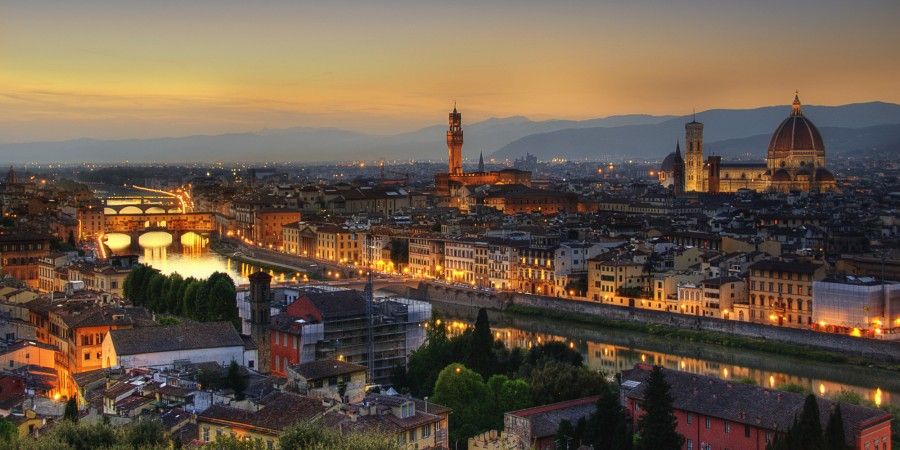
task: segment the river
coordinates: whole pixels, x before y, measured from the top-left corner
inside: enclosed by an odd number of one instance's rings
[[[847,390],[857,393],[864,399],[876,405],[900,405],[900,379],[895,372],[875,368],[819,362],[762,352],[660,338],[642,333],[491,312],[492,333],[509,348],[527,348],[547,342],[559,341],[580,352],[589,367],[611,375],[641,362],[694,373],[776,388],[788,384],[800,385],[807,391],[826,396]],[[474,314],[443,310],[437,303],[434,309],[438,317],[444,316],[451,333],[458,333],[473,325]]]
[[[876,368],[824,363],[761,352],[750,351],[713,345],[664,339],[640,333],[499,313],[491,316],[495,337],[511,348],[527,348],[547,341],[560,341],[579,351],[590,367],[612,374],[642,362],[737,381],[749,381],[767,387],[778,387],[788,383],[800,385],[809,391],[822,395],[833,394],[843,389],[852,391],[874,404],[900,404],[900,378],[896,373]],[[247,277],[259,267],[215,253],[209,247],[209,237],[187,232],[176,243],[167,232],[149,232],[141,235],[136,243],[128,235],[113,233],[107,235],[107,247],[115,254],[138,253],[141,261],[167,273],[177,272],[186,277],[206,278],[215,271],[228,273],[238,285],[248,283]],[[460,332],[471,325],[471,312],[443,311],[436,305],[436,313],[445,316],[452,331]],[[297,280],[303,274],[269,270],[277,282]],[[376,295],[388,295],[382,291]]]
[[[106,245],[113,254],[139,254],[141,263],[148,264],[166,274],[177,272],[184,277],[206,278],[216,271],[227,273],[238,285],[249,283],[248,276],[259,269],[259,266],[219,254],[209,248],[209,237],[191,232],[183,234],[177,242],[173,242],[173,236],[163,231],[151,231],[140,235],[135,243],[128,234],[116,233],[106,234]],[[296,272],[281,271],[271,269],[267,270],[276,282],[295,281],[303,275]]]

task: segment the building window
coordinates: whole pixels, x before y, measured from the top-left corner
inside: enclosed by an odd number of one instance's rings
[[[687,439],[686,446],[687,450],[693,450],[693,442],[691,439]]]
[[[203,427],[203,439],[205,442],[209,442],[210,437],[209,428],[210,427]]]
[[[726,421],[724,421],[724,427],[725,433],[730,433],[730,422]]]
[[[751,433],[751,429],[749,425],[745,425],[744,430],[744,432],[745,438],[749,438]]]
[[[691,424],[693,419],[693,415],[691,413],[687,413],[686,419],[688,424]]]
[[[705,420],[705,427],[706,429],[710,429],[711,421],[709,417],[706,417]]]

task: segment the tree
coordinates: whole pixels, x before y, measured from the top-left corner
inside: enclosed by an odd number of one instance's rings
[[[447,366],[439,374],[434,390],[433,401],[451,408],[453,412],[450,417],[449,426],[450,440],[460,440],[464,442],[471,437],[490,428],[490,410],[491,394],[481,375],[467,368],[461,364],[455,363]]]
[[[108,448],[114,446],[118,441],[118,437],[116,431],[112,426],[105,424],[85,425],[65,420],[56,424],[52,429],[47,437],[48,442],[58,442],[64,444],[56,448],[68,448],[74,450],[92,450],[100,448]],[[42,442],[45,437],[41,437]]]
[[[186,280],[186,285],[182,298],[181,315],[191,318],[195,318],[196,311],[195,308],[195,303],[198,296],[198,292],[202,284],[202,283],[192,277]]]
[[[565,419],[560,422],[554,438],[557,449],[573,449],[578,447],[577,440],[576,431],[570,421]]]
[[[130,424],[125,430],[123,439],[130,447],[135,449],[152,448],[159,448],[164,446],[166,442],[165,431],[163,425],[159,420],[153,419],[140,419]]]
[[[240,321],[236,301],[236,289],[232,279],[225,273],[216,272],[207,279],[206,284],[208,287],[208,302],[207,316],[200,320],[213,321],[229,321],[233,323],[238,330],[240,330]]]
[[[537,367],[551,361],[563,363],[574,366],[583,366],[583,356],[577,351],[568,347],[565,343],[554,341],[532,347],[525,356],[525,363],[533,367]]]
[[[12,444],[16,440],[18,436],[18,430],[16,426],[11,422],[5,418],[0,417],[0,444],[5,444],[2,446],[6,447],[6,445]]]
[[[670,386],[666,381],[660,367],[654,366],[647,383],[643,404],[644,414],[639,421],[640,439],[637,446],[641,450],[677,449],[682,447],[685,438],[676,432],[677,420],[674,414],[673,399],[670,393]]]
[[[191,317],[199,321],[207,321],[210,313],[210,294],[209,296],[210,287],[207,279],[204,281],[198,281],[198,286],[192,307]]]
[[[824,433],[824,448],[827,450],[845,450],[847,447],[844,427],[840,404],[836,403],[834,408],[831,413]]]
[[[531,398],[531,389],[526,381],[519,379],[509,379],[506,375],[494,375],[487,381],[487,385],[491,393],[491,412],[490,429],[501,429],[503,425],[503,416],[505,412],[514,411],[527,408],[532,405]]]
[[[147,297],[145,303],[146,307],[154,311],[160,311],[160,306],[164,301],[164,285],[167,278],[166,276],[158,272],[151,275],[148,285]]]
[[[180,309],[180,298],[178,295],[182,285],[184,284],[184,279],[179,273],[172,273],[169,277],[165,292],[165,312],[173,314],[179,314],[178,310]]]
[[[143,264],[139,264],[132,269],[123,284],[123,294],[136,305],[143,305],[146,301],[148,296],[147,293],[148,284],[152,275],[159,271],[149,266]]]
[[[468,356],[466,360],[468,367],[485,377],[491,375],[496,369],[496,358],[493,351],[494,343],[493,335],[490,328],[490,324],[486,308],[481,308],[478,312],[473,331]]]
[[[620,403],[618,391],[612,387],[603,391],[597,402],[595,411],[588,418],[586,432],[583,438],[583,444],[592,446],[596,450],[631,450],[633,441],[629,423],[629,416]]]
[[[814,394],[809,394],[806,398],[804,404],[796,429],[796,434],[797,442],[801,448],[808,450],[822,450],[824,446],[823,431],[821,426],[818,402]]]
[[[77,401],[74,396],[67,401],[65,406],[63,418],[73,422],[77,422],[79,418],[79,414],[77,405]]]
[[[226,378],[229,387],[234,391],[236,400],[244,400],[244,392],[247,387],[247,381],[241,372],[240,367],[236,361],[231,361]]]
[[[337,429],[324,427],[322,424],[313,422],[301,422],[284,431],[279,438],[279,447],[285,449],[341,450],[346,449],[373,450],[400,450],[400,446],[396,439],[382,434],[367,432],[356,432],[343,434]]]
[[[405,378],[409,383],[404,387],[408,387],[411,394],[419,398],[430,395],[433,391],[440,371],[450,363],[461,361],[453,359],[451,342],[446,333],[446,329],[440,325],[438,320],[428,323],[426,344],[422,346],[410,355]]]
[[[605,390],[607,384],[602,374],[584,367],[573,366],[555,361],[551,361],[531,371],[529,382],[531,387],[533,404],[542,405],[599,394]]]

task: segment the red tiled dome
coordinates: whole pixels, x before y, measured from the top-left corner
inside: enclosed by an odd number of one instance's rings
[[[816,155],[824,156],[824,144],[820,133],[814,124],[801,113],[799,98],[795,97],[791,115],[780,124],[771,138],[768,150],[770,156],[783,157],[794,151],[814,151]]]
[[[816,168],[816,174],[815,178],[819,181],[835,181],[835,177],[831,172],[824,168]]]
[[[790,175],[787,170],[783,169],[779,169],[772,175],[772,182],[791,182],[792,180]]]

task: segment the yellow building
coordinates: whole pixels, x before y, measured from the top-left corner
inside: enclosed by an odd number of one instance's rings
[[[317,238],[316,245],[316,258],[339,263],[351,263],[360,262],[361,251],[364,251],[364,234],[359,232],[335,225],[323,225],[316,227],[315,233]]]
[[[756,262],[749,267],[749,287],[750,321],[797,328],[810,328],[813,323],[813,301],[812,288],[813,282],[824,278],[826,274],[825,266],[805,261],[784,261],[771,259]]]
[[[630,306],[641,306],[631,304],[631,300],[640,300],[648,282],[648,274],[643,263],[626,260],[610,260],[601,258],[590,259],[588,267],[588,296],[591,300],[614,304]],[[664,302],[650,302],[655,304],[662,303],[659,307],[653,309],[665,309]]]

